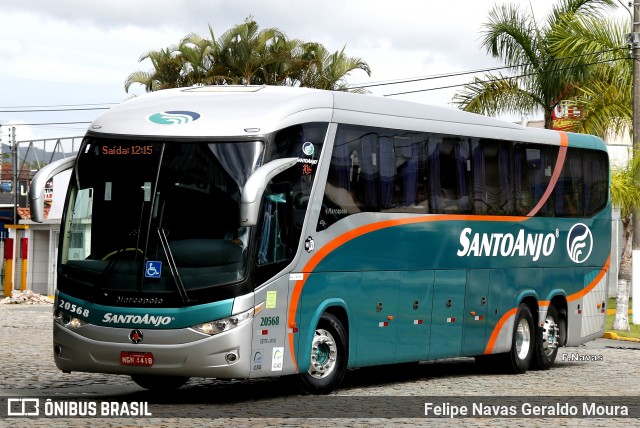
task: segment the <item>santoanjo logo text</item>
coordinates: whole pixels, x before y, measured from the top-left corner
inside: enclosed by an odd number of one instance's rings
[[[473,233],[472,228],[464,228],[460,235],[460,242],[461,248],[456,252],[459,257],[471,256],[474,257],[486,256],[495,257],[499,256],[504,257],[531,257],[532,261],[538,261],[541,255],[547,257],[553,253],[559,232],[545,234],[541,233],[526,233],[522,228],[516,235],[509,233]]]
[[[172,320],[172,318],[168,316],[152,316],[148,314],[143,315],[119,314],[106,313],[101,321],[105,323],[122,324],[154,325],[152,326],[168,325]]]

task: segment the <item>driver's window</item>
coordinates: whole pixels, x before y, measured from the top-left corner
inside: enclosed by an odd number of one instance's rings
[[[257,259],[258,265],[264,265],[287,260],[287,236],[289,228],[287,220],[287,193],[266,194],[263,202],[264,206],[264,213],[261,228],[260,244]]]
[[[68,215],[67,236],[66,242],[67,256],[63,261],[72,260],[83,260],[89,257],[91,250],[91,225],[93,198],[93,188],[76,190],[75,197],[71,215]]]
[[[298,169],[294,167],[279,174],[270,181],[265,190],[262,202],[262,215],[258,225],[258,237],[256,257],[258,284],[274,275],[292,261],[297,251],[302,231],[302,223],[296,220],[296,198],[300,192],[298,183],[300,176]]]
[[[295,204],[299,203],[300,195],[305,193],[300,189],[300,173],[296,167],[292,167],[275,176],[266,187],[263,195],[262,208],[262,217],[259,223],[257,265],[264,265],[291,261],[295,255],[302,231],[302,222],[296,219],[300,208]]]

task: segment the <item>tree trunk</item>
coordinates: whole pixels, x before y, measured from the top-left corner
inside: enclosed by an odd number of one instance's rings
[[[629,295],[630,292],[632,264],[632,222],[630,216],[622,219],[624,230],[624,241],[623,252],[621,256],[619,280],[617,284],[616,307],[616,314],[613,322],[612,329],[620,331],[630,331],[628,311]],[[640,260],[636,260],[635,263],[640,263]]]
[[[553,129],[553,123],[552,112],[553,108],[549,109],[545,109],[544,118],[544,125],[545,129]]]
[[[630,285],[629,280],[622,280],[618,282],[617,295],[616,314],[613,322],[612,329],[620,331],[630,331],[628,312],[629,293]]]
[[[631,280],[632,258],[632,234],[633,228],[630,216],[621,219],[623,226],[623,246],[622,253],[620,256],[619,279]]]

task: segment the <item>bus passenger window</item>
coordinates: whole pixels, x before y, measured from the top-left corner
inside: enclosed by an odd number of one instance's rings
[[[357,201],[356,190],[361,181],[361,167],[362,147],[360,141],[359,134],[342,128],[338,131],[331,156],[330,166],[325,186],[325,190],[317,230],[323,230],[350,214],[360,212],[365,208]]]
[[[608,191],[609,161],[605,153],[585,152],[583,154],[583,190],[585,215],[590,216],[596,213],[606,206],[609,193]]]
[[[542,198],[549,184],[555,164],[557,156],[557,148],[548,146],[533,144],[517,143],[514,148],[514,183],[516,202],[516,215],[526,215],[531,212]],[[536,215],[541,216],[553,216],[553,208],[554,198],[549,198],[545,204],[539,210]]]
[[[532,205],[534,208],[542,198],[551,180],[552,173],[554,169],[558,153],[558,149],[554,147],[534,145],[535,151],[539,156],[538,160],[534,158],[531,164],[535,166],[529,169],[533,200]],[[554,198],[549,198],[537,213],[536,216],[553,216],[554,211],[553,208]]]
[[[435,135],[429,139],[429,161],[431,201],[431,212],[438,213],[470,213],[469,189],[470,175],[470,167],[469,144],[465,139],[454,137]]]
[[[573,149],[568,149],[567,155],[559,178],[556,184],[555,191],[555,215],[559,217],[567,217],[580,216],[584,215],[583,204],[582,161],[579,150]]]
[[[488,140],[481,140],[474,144],[473,152],[474,210],[475,214],[504,215],[512,215],[514,211],[513,180],[511,169],[510,151],[508,145],[503,142]]]

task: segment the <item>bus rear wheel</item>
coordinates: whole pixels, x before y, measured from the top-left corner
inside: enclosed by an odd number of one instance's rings
[[[540,334],[537,335],[535,351],[535,358],[533,362],[534,367],[541,370],[549,369],[554,363],[558,352],[558,348],[562,342],[561,331],[557,309],[552,305],[550,305],[543,325],[540,330]]]
[[[530,309],[527,305],[521,303],[516,314],[512,342],[512,346],[510,352],[505,355],[508,357],[509,367],[510,371],[515,374],[521,374],[526,372],[530,367],[534,352],[535,344],[535,335],[533,319]]]
[[[299,379],[302,390],[311,394],[325,394],[330,392],[342,382],[347,366],[347,334],[339,319],[332,314],[324,313],[321,317],[314,333],[312,344],[309,369],[306,373],[300,374]]]
[[[163,391],[174,390],[179,388],[188,382],[189,378],[190,377],[169,376],[139,375],[131,375],[131,379],[140,386],[146,389],[154,391]]]

